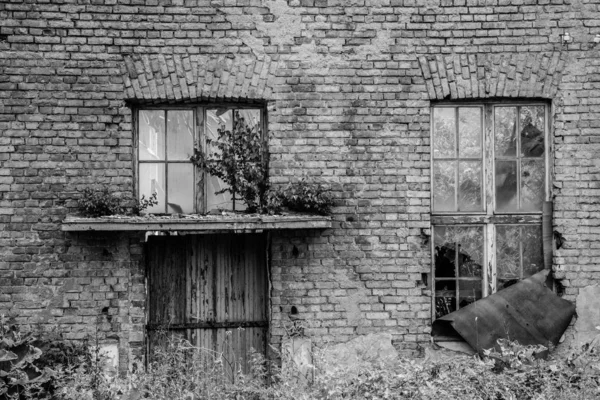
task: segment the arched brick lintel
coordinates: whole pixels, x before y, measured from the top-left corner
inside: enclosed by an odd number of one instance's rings
[[[555,97],[565,63],[565,53],[554,50],[554,52],[499,54],[463,54],[419,56],[419,61],[430,100],[447,100],[487,98],[544,98],[551,99]]]
[[[125,88],[125,99],[130,102],[143,103],[165,103],[224,100],[222,101],[263,101],[272,99],[277,63],[269,58],[258,60],[249,56],[217,55],[210,56],[188,55],[143,54],[145,55],[125,55],[122,71]]]

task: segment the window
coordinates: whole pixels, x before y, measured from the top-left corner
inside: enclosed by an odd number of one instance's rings
[[[262,133],[264,120],[263,109],[236,106],[231,107],[227,106],[201,106],[146,108],[137,110],[136,117],[138,140],[137,165],[138,198],[151,196],[155,192],[159,203],[145,211],[156,214],[193,213],[204,213],[213,209],[232,210],[241,210],[245,207],[229,192],[219,193],[225,186],[221,180],[213,176],[207,176],[189,160],[194,153],[194,146],[199,145],[208,152],[218,151],[214,144],[218,137],[218,130],[223,129],[231,131],[237,122],[243,118],[246,124]]]
[[[432,203],[433,253],[434,319],[443,316],[535,273],[544,268],[542,228],[544,202],[549,200],[548,187],[548,106],[543,103],[485,103],[481,104],[440,104],[432,107]]]

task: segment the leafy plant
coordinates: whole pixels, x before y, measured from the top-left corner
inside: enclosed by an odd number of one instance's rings
[[[158,204],[156,191],[147,199],[144,194],[140,200],[136,200],[134,205],[131,209],[131,213],[127,213],[127,207],[122,206],[123,200],[109,192],[107,187],[101,190],[94,190],[90,188],[86,188],[78,202],[78,207],[84,216],[93,218],[111,215],[124,214],[138,215],[148,208]]]
[[[81,212],[88,217],[98,217],[110,215],[122,214],[125,211],[121,205],[121,199],[117,197],[108,191],[108,187],[98,191],[93,190],[90,188],[86,188],[83,192],[81,199],[79,199],[78,205]]]
[[[278,191],[281,206],[293,211],[314,213],[323,215],[327,215],[331,212],[331,208],[333,204],[333,199],[330,194],[324,187],[318,184],[308,183],[304,179],[296,183],[291,183]]]
[[[157,197],[157,192],[155,192],[147,199],[146,200],[145,195],[142,195],[141,199],[136,201],[136,204],[133,206],[132,210],[132,214],[135,215],[139,215],[145,210],[158,204]]]

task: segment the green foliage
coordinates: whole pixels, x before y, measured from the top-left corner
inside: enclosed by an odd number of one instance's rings
[[[199,149],[195,148],[195,154],[191,157],[191,161],[200,166],[210,174],[219,178],[225,182],[227,186],[214,194],[221,194],[229,191],[236,200],[242,199],[245,203],[249,212],[255,212],[261,209],[263,205],[264,195],[268,187],[267,171],[264,161],[264,149],[261,130],[258,126],[253,126],[246,122],[238,111],[234,111],[233,130],[227,130],[223,124],[217,131],[218,136],[217,140],[207,139],[207,143],[213,146],[214,150],[211,154],[206,154]]]
[[[132,214],[135,215],[139,215],[145,210],[150,207],[152,207],[158,204],[157,198],[157,194],[155,191],[147,200],[144,195],[142,195],[141,199],[135,202],[137,203],[132,207]]]
[[[135,364],[127,378],[103,378],[96,381],[95,392],[91,389],[94,367],[82,365],[74,370],[61,389],[62,398],[76,400],[106,400],[165,399],[264,400],[279,399],[283,400],[392,399],[434,400],[441,399],[480,400],[563,400],[600,398],[600,353],[592,346],[567,358],[542,360],[537,357],[544,346],[522,346],[515,342],[500,341],[500,351],[489,351],[485,357],[455,357],[440,361],[409,359],[399,359],[393,364],[358,362],[349,366],[326,364],[320,352],[313,354],[314,366],[311,381],[298,379],[301,373],[291,362],[292,368],[280,368],[277,362],[268,360],[260,354],[250,351],[250,371],[245,374],[238,367],[232,370],[222,353],[196,347],[175,335],[166,339],[166,345],[154,354],[146,370],[141,364]]]
[[[266,153],[260,130],[257,126],[249,126],[236,110],[232,131],[225,129],[224,124],[217,130],[218,136],[217,140],[213,141],[206,139],[208,143],[213,145],[214,151],[208,155],[197,147],[191,160],[194,164],[198,165],[211,175],[215,176],[224,181],[227,186],[214,194],[229,192],[238,200],[243,200],[246,205],[246,211],[273,214],[278,213],[284,208],[294,211],[315,213],[325,215],[330,214],[333,203],[332,198],[321,185],[308,183],[304,180],[297,183],[292,183],[282,189],[273,190],[269,185],[265,161]]]
[[[120,197],[116,196],[108,191],[108,188],[96,191],[90,188],[86,188],[78,202],[79,209],[85,217],[92,217],[92,218],[112,215],[123,214],[139,215],[146,209],[158,204],[156,191],[147,199],[144,194],[140,200],[136,200],[134,205],[129,213],[127,208],[122,205],[123,201]]]
[[[325,188],[318,184],[307,183],[304,179],[299,182],[289,184],[284,188],[277,191],[280,201],[281,206],[293,211],[314,213],[323,215],[327,215],[331,212],[331,208],[333,204],[333,200],[329,192],[326,191]]]
[[[78,203],[80,211],[87,217],[97,217],[120,214],[124,213],[124,209],[121,205],[121,199],[109,192],[107,188],[97,191],[87,187],[83,192],[82,196]]]

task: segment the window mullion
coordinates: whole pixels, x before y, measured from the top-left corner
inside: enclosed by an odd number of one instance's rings
[[[494,215],[495,199],[495,195],[494,191],[495,185],[494,133],[494,109],[493,105],[484,105],[484,120],[482,125],[484,128],[484,152],[483,156],[484,160],[484,178],[486,209],[486,214],[490,217]],[[485,297],[495,292],[496,286],[495,243],[495,232],[493,223],[488,222],[485,226],[484,247],[484,258],[482,290],[482,296]]]
[[[169,171],[168,148],[168,133],[167,129],[168,125],[169,111],[165,109],[164,130],[164,148],[165,170],[165,175],[164,179],[165,183],[165,199],[164,212],[168,214],[169,192],[169,176],[168,169]]]

